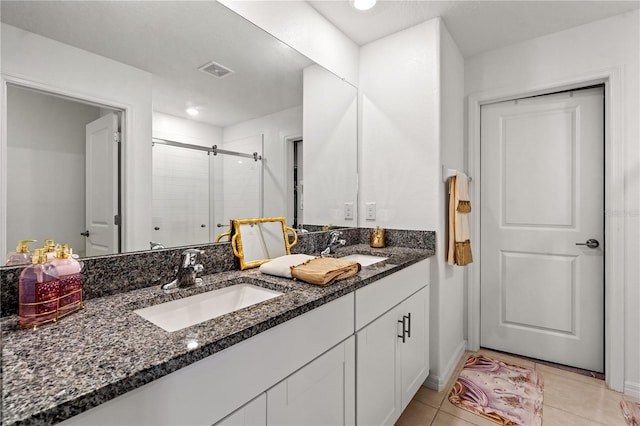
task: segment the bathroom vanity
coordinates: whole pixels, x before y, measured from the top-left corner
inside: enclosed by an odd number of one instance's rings
[[[204,276],[204,285],[166,294],[157,285],[87,300],[83,311],[56,324],[35,330],[15,330],[13,316],[2,319],[3,361],[3,425],[57,423],[66,425],[165,424],[379,424],[394,422],[428,375],[429,259],[434,253],[432,249],[395,247],[372,249],[363,243],[340,248],[336,255],[365,254],[388,258],[362,268],[358,275],[324,287],[266,275],[256,270],[230,270]],[[174,299],[233,285],[242,281],[281,292],[282,296],[173,332],[167,332],[136,314],[135,310]]]

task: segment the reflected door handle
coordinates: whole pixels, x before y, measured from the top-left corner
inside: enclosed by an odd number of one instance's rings
[[[594,249],[598,247],[599,247],[599,242],[595,239],[589,239],[584,243],[576,243],[576,245],[585,245],[589,248]]]
[[[82,232],[79,234],[85,237],[89,237],[90,235],[90,231],[88,230],[84,231],[86,232]]]

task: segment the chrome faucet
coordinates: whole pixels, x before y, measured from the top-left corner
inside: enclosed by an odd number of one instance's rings
[[[159,249],[163,249],[166,247],[160,243],[155,242],[151,241],[150,244],[150,249],[152,250]]]
[[[330,234],[330,239],[327,247],[321,252],[321,256],[325,256],[333,252],[333,251],[336,246],[342,246],[346,244],[346,240],[339,238],[342,236],[342,232],[338,231],[332,231]]]
[[[202,272],[204,268],[202,264],[196,264],[196,259],[198,254],[203,254],[204,250],[194,249],[187,249],[182,253],[183,257],[180,264],[176,269],[176,276],[174,280],[160,287],[164,290],[168,290],[178,288],[190,287],[198,284],[202,284],[202,278],[196,278],[197,273]]]

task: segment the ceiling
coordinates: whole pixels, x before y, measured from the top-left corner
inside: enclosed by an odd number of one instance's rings
[[[18,1],[1,0],[0,18],[2,22],[129,65],[153,73],[153,110],[193,119],[224,127],[302,105],[302,69],[314,63],[216,1]],[[197,69],[213,60],[235,72],[221,79],[202,72]],[[188,117],[186,107],[195,107],[201,112],[196,118]]]
[[[371,10],[363,12],[354,9],[348,0],[308,0],[310,5],[357,44],[363,45],[430,19],[441,16],[447,28],[456,42],[463,56],[469,57],[479,53],[559,31],[640,8],[640,1],[609,1],[563,1],[543,0],[533,1],[521,0],[517,1],[459,0],[440,1],[434,0],[411,1],[407,0],[379,0],[377,5]]]

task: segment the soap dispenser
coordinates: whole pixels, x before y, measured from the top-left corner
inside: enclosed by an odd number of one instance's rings
[[[383,229],[376,225],[376,229],[371,231],[370,236],[370,246],[373,248],[381,248],[385,247],[384,236],[384,229]]]
[[[29,249],[28,244],[30,242],[36,242],[36,240],[20,240],[16,248],[16,252],[11,252],[7,255],[5,266],[26,265],[32,263],[32,254]]]
[[[56,245],[53,239],[46,239],[44,245],[42,249],[49,262],[55,258]]]
[[[32,257],[32,264],[24,269],[21,273],[19,279],[19,298],[18,326],[24,328],[33,327],[51,321],[56,321],[58,312],[59,280],[55,267],[51,263],[47,261],[47,257],[43,249],[36,249]]]
[[[58,308],[60,317],[82,308],[82,276],[81,274],[82,266],[79,261],[74,258],[72,251],[67,244],[56,247],[55,257],[51,263],[55,268],[60,281],[59,284],[59,303]]]

